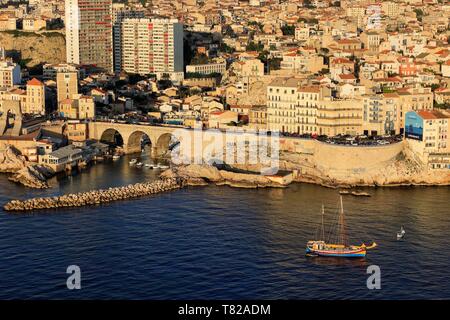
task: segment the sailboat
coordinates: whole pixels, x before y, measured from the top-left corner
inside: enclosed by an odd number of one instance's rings
[[[307,242],[306,249],[306,256],[335,257],[356,258],[365,257],[368,249],[374,249],[377,245],[374,241],[371,245],[367,246],[364,243],[360,245],[350,245],[349,246],[345,229],[344,211],[343,206],[342,196],[340,196],[340,207],[338,221],[339,236],[338,237],[337,243],[328,243],[325,241],[324,218],[324,207],[322,206],[321,235],[321,240],[311,240]]]
[[[397,240],[399,240],[403,238],[406,232],[403,227],[402,225],[401,228],[399,232],[397,232]]]

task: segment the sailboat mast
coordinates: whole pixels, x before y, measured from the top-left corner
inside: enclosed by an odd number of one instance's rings
[[[344,213],[343,204],[343,200],[341,195],[340,198],[340,217],[339,221],[340,227],[340,243],[344,245],[347,245],[347,239],[345,227]]]
[[[322,209],[321,224],[321,228],[322,240],[325,241],[324,228],[324,206],[322,203]]]

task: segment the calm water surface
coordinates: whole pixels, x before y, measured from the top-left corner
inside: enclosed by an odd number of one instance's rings
[[[103,206],[43,211],[35,214],[13,215],[0,211],[0,299],[24,298],[29,299],[91,298],[104,299],[355,299],[450,299],[450,283],[448,272],[450,264],[450,187],[383,188],[366,190],[373,195],[369,198],[344,197],[344,204],[349,234],[354,243],[374,240],[380,245],[363,260],[338,260],[330,258],[309,258],[304,256],[305,242],[313,237],[319,221],[322,202],[326,208],[328,221],[332,220],[338,204],[338,191],[307,184],[294,184],[286,189],[267,189],[251,190],[212,186],[191,188]],[[0,205],[12,198],[24,198],[90,190],[154,179],[157,173],[151,170],[131,168],[123,158],[119,162],[99,164],[80,174],[67,178],[53,179],[54,188],[47,190],[31,190],[9,182],[5,175],[0,175]],[[82,290],[66,290],[66,267],[75,264],[81,267]],[[366,267],[373,264],[381,267],[381,290],[368,290],[366,286]],[[402,224],[407,232],[403,241],[395,241],[396,233]]]

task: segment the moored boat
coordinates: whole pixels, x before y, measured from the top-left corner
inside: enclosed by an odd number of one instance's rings
[[[325,241],[324,220],[324,208],[322,205],[322,214],[321,233],[320,240],[312,240],[307,242],[306,249],[306,255],[311,256],[333,257],[354,258],[358,258],[365,257],[367,253],[367,250],[375,248],[377,245],[374,241],[370,246],[366,246],[364,243],[360,245],[349,245],[348,242],[345,230],[344,215],[342,196],[340,198],[340,209],[338,219],[339,234],[336,243],[330,243]],[[331,239],[331,234],[329,238]]]
[[[137,159],[132,159],[132,160],[128,162],[130,163],[128,164],[133,165],[137,163]]]
[[[399,232],[397,232],[397,240],[399,240],[403,238],[406,232],[403,227],[402,225],[401,228]]]
[[[120,155],[115,155],[112,157],[113,161],[116,161],[120,159]]]

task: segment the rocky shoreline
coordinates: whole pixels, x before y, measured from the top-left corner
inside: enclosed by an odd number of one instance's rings
[[[25,157],[20,154],[20,152],[10,145],[6,145],[3,149],[0,150],[0,173],[8,173],[12,174],[8,179],[13,182],[21,184],[27,187],[42,189],[50,187],[47,180],[55,174],[50,168],[33,163],[27,162]]]
[[[163,179],[146,183],[139,183],[122,187],[111,188],[104,190],[94,190],[80,193],[51,197],[34,198],[26,200],[12,200],[4,205],[4,211],[20,212],[44,209],[49,209],[69,207],[77,207],[107,203],[115,201],[136,198],[182,188],[186,185],[182,179]]]
[[[262,175],[256,172],[232,171],[233,168],[226,169],[220,169],[214,166],[209,165],[191,164],[190,165],[180,166],[175,166],[165,171],[161,175],[162,178],[173,178],[182,179],[190,186],[202,186],[212,183],[220,186],[227,185],[231,187],[244,188],[265,188],[269,187],[274,188],[282,188],[287,186],[287,184],[282,184],[273,180],[270,176]]]

